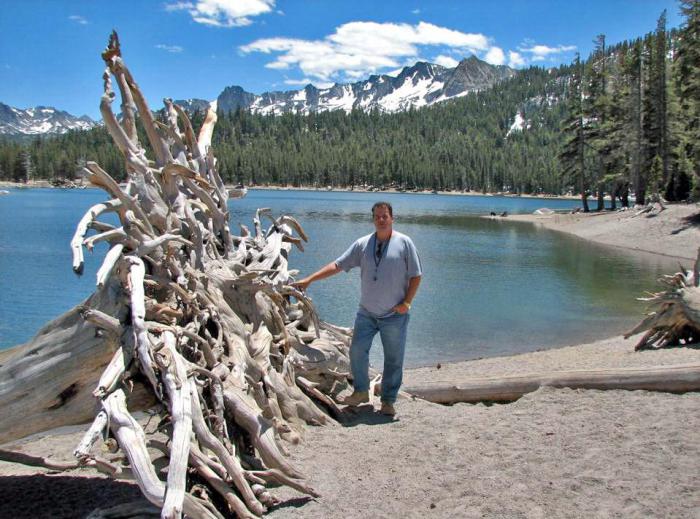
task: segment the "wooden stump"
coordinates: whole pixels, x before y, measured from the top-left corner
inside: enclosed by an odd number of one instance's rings
[[[275,217],[270,209],[258,209],[253,222],[254,231],[234,236],[229,229],[228,195],[210,145],[216,114],[210,109],[197,136],[185,112],[166,98],[164,121],[156,120],[123,60],[117,35],[113,33],[103,56],[106,65],[101,110],[106,127],[125,158],[128,180],[124,188],[94,162],[87,162],[84,172],[88,180],[105,191],[110,199],[89,209],[78,225],[72,243],[74,272],[83,273],[83,249],[103,240],[111,246],[97,275],[96,292],[78,307],[45,326],[31,342],[4,355],[0,367],[0,443],[66,424],[93,422],[75,453],[79,463],[116,476],[130,472],[148,500],[162,510],[162,517],[260,516],[275,500],[268,487],[284,484],[310,496],[318,495],[284,456],[281,441],[299,441],[305,424],[324,425],[337,410],[330,397],[347,386],[349,331],[320,321],[310,300],[292,286],[294,272],[287,268],[292,245],[301,249],[307,238],[299,223],[291,216]],[[131,413],[154,405],[161,417],[160,432],[167,434],[167,443],[150,440]],[[124,465],[101,459],[93,447],[108,430],[125,457]],[[153,156],[149,158],[136,132],[136,116],[143,125]],[[112,112],[115,80],[121,95],[121,120]],[[98,221],[103,213],[114,212],[120,221],[117,228]]]
[[[660,280],[667,288],[663,291],[653,294],[649,297],[641,299],[650,302],[651,309],[646,318],[634,328],[625,334],[625,338],[647,330],[636,346],[636,350],[659,348],[670,346],[695,344],[700,343],[700,278],[699,274],[700,264],[700,247],[692,270],[688,270],[682,267],[679,272],[671,276],[666,276]]]

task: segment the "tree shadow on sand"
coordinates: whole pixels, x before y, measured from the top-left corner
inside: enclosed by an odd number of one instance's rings
[[[371,405],[364,405],[356,407],[348,407],[343,410],[343,419],[341,423],[345,427],[352,427],[363,424],[364,425],[379,425],[391,423],[398,420],[399,418],[387,416],[382,414]]]
[[[686,217],[682,218],[683,225],[680,227],[672,231],[671,234],[677,234],[687,229],[700,227],[700,212],[693,214]]]
[[[298,509],[301,508],[309,502],[314,500],[314,498],[307,496],[303,496],[305,497],[294,498],[282,501],[279,503],[268,508],[268,512],[272,512],[276,510],[281,510],[290,508],[294,508]]]
[[[0,517],[16,519],[72,519],[85,518],[94,510],[108,504],[109,507],[124,503],[141,502],[147,503],[136,484],[100,478],[91,478],[61,475],[38,474],[40,475],[8,476],[0,477]]]

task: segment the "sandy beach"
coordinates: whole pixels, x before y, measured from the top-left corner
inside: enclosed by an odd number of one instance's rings
[[[283,501],[267,515],[272,518],[385,517],[496,517],[500,518],[643,517],[697,518],[700,514],[700,393],[673,394],[647,391],[606,391],[543,388],[507,405],[459,404],[449,407],[409,398],[397,402],[398,418],[390,421],[368,405],[357,410],[348,424],[308,428],[303,444],[290,447],[290,458],[323,497],[312,500],[286,488],[276,493]],[[475,378],[572,370],[700,364],[700,349],[687,347],[635,353],[635,338],[614,337],[607,340],[518,355],[427,367],[408,371],[403,382],[408,386],[434,382],[457,382]],[[107,480],[87,470],[52,475],[45,470],[0,462],[0,517],[85,517],[97,506],[134,500],[139,494],[134,485]],[[700,241],[697,205],[677,205],[651,218],[630,211],[589,214],[508,217],[634,251],[662,254],[685,260],[694,260]],[[42,434],[3,447],[68,461],[84,427],[74,427]]]
[[[623,211],[613,211],[566,214],[556,213],[549,215],[513,215],[507,217],[511,220],[528,222],[550,229],[568,233],[590,241],[631,251],[651,253],[688,260],[695,260],[700,242],[700,204],[675,204],[666,206],[666,209],[658,213],[640,214],[634,209]],[[689,267],[688,262],[683,262]]]

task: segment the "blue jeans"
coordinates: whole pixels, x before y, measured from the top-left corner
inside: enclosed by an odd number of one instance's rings
[[[382,402],[395,403],[402,381],[402,375],[409,314],[402,314],[396,313],[384,318],[376,318],[361,310],[356,315],[350,353],[351,367],[354,391],[364,392],[369,390],[369,354],[374,336],[379,332],[382,342],[384,357],[384,366],[382,378]]]

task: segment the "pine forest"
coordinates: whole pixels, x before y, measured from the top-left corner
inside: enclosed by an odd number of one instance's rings
[[[670,31],[666,25],[666,13],[661,13],[655,30],[635,40],[609,45],[604,35],[596,36],[593,54],[556,69],[528,68],[487,90],[419,109],[398,113],[332,111],[308,114],[258,115],[243,109],[221,114],[212,139],[222,178],[229,183],[253,186],[284,185],[299,187],[471,191],[489,193],[579,195],[585,210],[604,208],[604,195],[611,195],[613,206],[658,199],[677,201],[700,198],[700,6],[696,0],[682,0],[683,25]],[[19,181],[45,179],[57,183],[72,179],[87,160],[96,161],[109,171],[125,176],[123,160],[103,127],[52,137],[38,137],[28,142],[0,140],[0,179]],[[202,125],[203,113],[193,113],[193,125]]]

